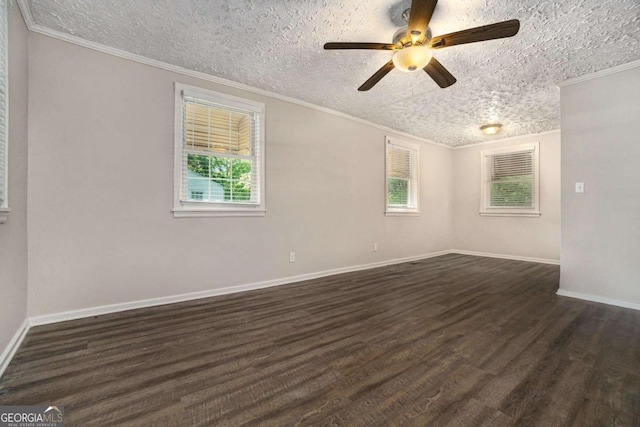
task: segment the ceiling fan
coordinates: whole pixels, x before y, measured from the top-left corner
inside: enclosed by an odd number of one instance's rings
[[[394,35],[393,43],[330,42],[324,45],[325,50],[344,49],[388,50],[395,52],[392,59],[384,65],[357,89],[361,91],[368,91],[395,67],[406,72],[413,72],[422,69],[443,89],[456,83],[456,78],[437,60],[433,56],[432,50],[457,45],[510,37],[518,33],[521,23],[516,19],[468,29],[439,36],[431,37],[431,32],[428,26],[436,6],[438,0],[412,0],[411,8],[406,10],[403,14],[408,23],[406,30],[402,28]]]

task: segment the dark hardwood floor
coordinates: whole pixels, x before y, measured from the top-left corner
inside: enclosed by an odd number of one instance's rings
[[[329,277],[286,286],[133,311],[32,328],[0,383],[0,405],[64,405],[67,425],[188,425],[467,426],[640,426],[640,312],[555,296],[559,278],[559,266],[458,255],[448,255],[421,261]]]

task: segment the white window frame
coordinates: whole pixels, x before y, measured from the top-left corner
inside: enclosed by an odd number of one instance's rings
[[[481,198],[480,215],[487,216],[503,216],[526,217],[537,217],[541,216],[540,207],[540,178],[539,155],[539,142],[532,143],[493,149],[481,151],[480,155],[481,167]],[[514,153],[521,152],[533,152],[534,190],[533,207],[493,207],[489,205],[490,201],[489,179],[487,167],[487,158],[494,155]]]
[[[265,105],[259,102],[175,82],[175,133],[174,196],[173,217],[209,217],[232,216],[264,216],[266,212],[265,195]],[[197,202],[181,201],[181,193],[183,166],[183,93],[196,98],[233,108],[237,108],[258,113],[256,120],[258,128],[256,145],[257,159],[256,163],[258,168],[257,175],[259,190],[259,198],[258,203],[249,204],[233,202]]]
[[[385,141],[385,173],[384,177],[385,185],[385,216],[420,216],[420,186],[421,182],[420,177],[420,146],[419,144],[395,137],[386,136]],[[416,152],[415,153],[415,160],[414,169],[411,174],[415,174],[415,188],[410,188],[410,198],[412,193],[415,200],[415,207],[402,207],[389,204],[388,195],[388,172],[387,168],[388,162],[389,149],[392,145]]]
[[[9,59],[8,50],[8,2],[2,1],[0,7],[1,30],[0,33],[0,50],[5,56],[2,62],[5,68],[0,71],[0,85],[4,90],[4,101],[5,112],[0,118],[0,151],[3,155],[4,159],[0,165],[0,173],[2,186],[0,193],[0,224],[5,222],[10,211],[8,201],[8,180],[9,134],[8,130],[9,122],[9,100],[8,63]]]

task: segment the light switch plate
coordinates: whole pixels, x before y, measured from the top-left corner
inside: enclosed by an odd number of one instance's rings
[[[576,182],[575,185],[575,193],[584,193],[584,182]]]

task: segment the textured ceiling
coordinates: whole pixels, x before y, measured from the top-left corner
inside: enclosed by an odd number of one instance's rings
[[[492,139],[481,134],[477,127],[491,120],[505,124],[500,138],[559,129],[559,91],[556,82],[640,59],[640,0],[511,1],[507,0],[440,0],[431,23],[432,33],[436,35],[515,18],[521,21],[520,33],[513,38],[452,47],[436,51],[434,56],[459,79],[451,88],[441,89],[423,72],[408,74],[394,70],[369,92],[357,92],[357,88],[392,56],[389,51],[324,51],[322,45],[329,41],[359,41],[390,42],[395,31],[402,25],[401,12],[410,5],[410,0],[154,0],[29,0],[35,24],[140,55],[302,100],[451,146],[470,144]]]

